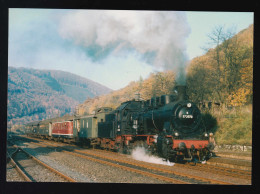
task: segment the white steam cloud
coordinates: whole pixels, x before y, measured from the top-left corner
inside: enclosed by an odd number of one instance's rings
[[[162,158],[157,157],[152,155],[148,155],[144,147],[137,147],[132,151],[131,156],[132,158],[136,160],[152,163],[165,165],[172,166],[174,165],[174,163],[167,161],[166,161]]]
[[[142,55],[147,60],[152,61],[151,65],[167,70],[172,69],[170,70],[182,71],[178,73],[184,74],[185,64],[187,60],[186,51],[186,44],[185,40],[190,33],[190,29],[187,23],[185,12],[175,11],[130,11],[108,10],[80,10],[78,11],[71,11],[63,17],[61,18],[59,32],[62,37],[66,39],[72,40],[77,44],[81,45],[87,48],[90,47],[94,48],[98,47],[100,49],[96,49],[95,58],[109,51],[117,54],[125,49],[133,49]],[[183,79],[180,75],[176,77]]]

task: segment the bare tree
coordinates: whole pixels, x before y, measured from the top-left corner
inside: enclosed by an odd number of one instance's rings
[[[213,30],[208,36],[209,39],[208,44],[211,45],[211,48],[207,48],[207,54],[193,61],[192,68],[190,69],[190,73],[187,80],[187,83],[189,87],[189,92],[193,97],[197,101],[203,101],[205,100],[219,102],[225,107],[228,103],[229,97],[235,93],[242,87],[247,84],[248,80],[250,81],[251,76],[246,76],[244,72],[250,72],[250,65],[248,60],[252,54],[252,48],[241,44],[241,39],[238,39],[238,36],[234,32],[234,28],[226,29],[222,26],[216,26]]]

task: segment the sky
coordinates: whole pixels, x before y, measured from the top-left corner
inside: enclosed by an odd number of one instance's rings
[[[11,8],[9,11],[8,66],[21,67],[38,69],[61,70],[73,73],[92,80],[115,90],[125,87],[132,81],[138,81],[141,76],[144,80],[153,72],[168,70],[172,70],[179,72],[180,78],[185,74],[184,68],[189,64],[186,62],[195,57],[203,55],[206,51],[201,48],[208,47],[209,40],[208,36],[216,26],[224,26],[226,30],[231,28],[236,33],[246,28],[253,23],[254,12],[211,12],[153,11],[87,10],[23,9]]]

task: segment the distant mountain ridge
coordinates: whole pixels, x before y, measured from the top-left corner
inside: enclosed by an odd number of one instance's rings
[[[72,113],[77,105],[85,101],[86,99],[105,94],[111,92],[112,90],[98,83],[71,73],[57,70],[43,70],[23,68],[17,68],[9,66],[8,69],[8,124],[22,124],[26,122],[41,119]]]

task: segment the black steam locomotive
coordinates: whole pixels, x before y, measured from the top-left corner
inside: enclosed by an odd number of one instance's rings
[[[173,161],[184,160],[197,161],[201,161],[209,158],[214,147],[213,143],[209,141],[209,134],[201,127],[201,112],[195,104],[188,100],[185,86],[177,86],[175,90],[176,95],[164,95],[160,97],[155,97],[146,101],[136,99],[122,103],[119,107],[114,110],[105,107],[97,109],[94,114],[85,116],[75,116],[67,118],[51,119],[44,122],[43,121],[27,124],[27,134],[45,137],[50,139],[79,142],[107,149],[120,151],[128,153],[136,146],[143,146],[153,154],[157,154],[166,159]],[[46,129],[44,134],[37,130],[37,127]],[[57,129],[58,123],[60,127]],[[45,128],[41,125],[46,125]]]
[[[164,158],[176,161],[177,159],[196,160],[201,161],[210,156],[210,152],[214,147],[213,143],[209,142],[208,133],[200,127],[201,119],[201,112],[195,104],[188,100],[185,86],[176,86],[176,95],[164,95],[160,97],[155,97],[146,101],[135,100],[124,102],[115,110],[106,115],[106,121],[98,124],[98,135],[101,139],[106,138],[115,139],[116,144],[113,146],[119,149],[129,151],[139,143],[146,146],[152,153],[157,153]]]

